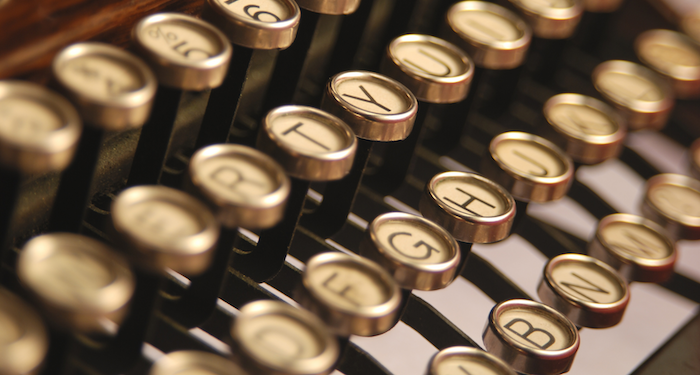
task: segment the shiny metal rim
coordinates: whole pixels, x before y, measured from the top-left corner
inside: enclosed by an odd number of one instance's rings
[[[484,41],[476,39],[457,30],[452,29],[464,39],[472,41],[484,47],[500,50],[513,50],[525,48],[530,44],[532,33],[531,29],[519,16],[499,5],[484,1],[462,1],[453,5],[448,11],[446,16],[449,24],[455,24],[454,18],[456,13],[467,11],[480,11],[492,13],[506,19],[512,23],[514,27],[520,31],[521,35],[517,40],[511,41]]]
[[[645,196],[643,204],[643,212],[645,206],[654,211],[654,216],[649,218],[658,223],[663,227],[666,227],[668,231],[672,233],[674,231],[667,228],[669,227],[660,222],[657,218],[667,222],[673,225],[679,224],[688,229],[695,231],[700,228],[700,218],[685,215],[681,216],[674,216],[667,213],[663,210],[657,207],[649,198],[649,193],[658,186],[663,185],[668,185],[692,189],[700,194],[700,181],[694,179],[683,175],[667,173],[654,176],[648,180],[645,186]]]
[[[476,348],[461,346],[454,346],[438,351],[431,359],[429,365],[429,375],[439,375],[438,370],[440,363],[455,357],[468,358],[469,361],[477,362],[486,367],[490,370],[494,371],[494,375],[516,375],[515,371],[508,365],[500,359],[493,355],[485,351]]]
[[[554,126],[557,131],[564,134],[569,137],[573,138],[580,139],[589,144],[606,145],[620,144],[624,139],[627,133],[624,123],[617,112],[612,108],[606,104],[594,98],[583,95],[570,93],[559,94],[552,97],[546,102],[543,108],[543,112],[548,122]],[[601,113],[611,121],[618,129],[612,134],[604,135],[575,134],[568,131],[557,126],[550,116],[551,109],[560,104],[567,104],[576,105],[589,108]]]
[[[670,111],[674,104],[674,101],[671,89],[667,82],[663,81],[657,74],[649,69],[637,64],[631,62],[620,60],[611,60],[602,63],[597,66],[592,73],[592,77],[595,88],[599,92],[607,99],[621,106],[628,108],[633,111],[646,114],[655,114]],[[632,100],[611,94],[601,88],[599,84],[599,77],[605,72],[611,72],[628,75],[639,76],[645,78],[657,87],[662,94],[663,98],[657,101],[652,101]]]

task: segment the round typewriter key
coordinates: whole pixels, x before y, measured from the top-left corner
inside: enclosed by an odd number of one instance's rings
[[[122,236],[129,249],[139,254],[134,256],[150,269],[158,273],[163,273],[165,266],[186,275],[196,275],[205,270],[209,264],[219,233],[219,226],[210,210],[196,199],[182,192],[162,186],[137,186],[121,192],[113,202],[111,212],[115,231]]]
[[[547,202],[557,200],[565,196],[573,180],[573,164],[570,158],[552,143],[540,137],[531,134],[520,132],[507,132],[499,135],[492,140],[489,147],[491,159],[486,162],[488,166],[484,168],[485,175],[508,189],[515,199],[526,202]]]
[[[434,222],[444,228],[453,235],[456,240],[473,243],[491,243],[505,239],[509,235],[515,214],[515,203],[511,195],[499,185],[479,175],[472,173],[450,171],[435,175],[426,186],[420,202],[420,210],[424,217]]]
[[[596,164],[618,156],[622,149],[626,134],[626,130],[615,111],[606,104],[590,97],[578,94],[560,94],[550,98],[544,105],[544,116],[548,122],[563,140],[563,147],[566,152],[574,161],[584,164]]]
[[[653,177],[647,181],[645,188],[645,196],[642,205],[642,211],[644,216],[656,222],[666,229],[673,240],[685,239],[694,240],[700,239],[700,182],[687,176],[672,174],[661,174]]]
[[[488,352],[501,359],[508,364],[516,371],[528,374],[552,375],[567,372],[570,368],[580,344],[580,340],[576,326],[560,313],[550,307],[534,301],[516,299],[502,302],[498,304],[491,310],[483,336],[484,344]]]
[[[397,323],[401,296],[399,287],[391,276],[377,264],[363,257],[346,255],[342,253],[324,253],[316,255],[309,260],[303,276],[303,286],[299,291],[299,303],[321,318],[337,334],[343,336],[355,335],[364,336],[373,336],[386,332]]]
[[[621,113],[625,118],[631,130],[650,129],[657,130],[663,128],[674,105],[674,100],[671,88],[658,74],[640,65],[626,61],[618,60],[611,60],[600,64],[595,69],[592,76],[595,87],[605,99],[611,102]]]
[[[482,350],[470,347],[455,346],[444,349],[435,354],[431,359],[429,364],[428,375],[474,374],[485,375],[516,375],[515,371],[508,365],[496,357]]]
[[[487,69],[512,69],[520,66],[523,62],[531,40],[532,32],[530,28],[525,22],[512,12],[496,4],[480,1],[463,1],[455,4],[447,11],[447,22],[451,32],[459,38],[451,38],[473,58],[476,65]]]
[[[308,312],[277,301],[254,301],[242,307],[231,329],[231,335],[238,350],[235,352],[246,369],[255,374],[278,374],[293,375],[330,374],[340,353],[337,340],[320,319]]]
[[[431,103],[454,103],[463,100],[467,95],[474,70],[474,65],[468,56],[456,46],[441,39],[426,35],[410,34],[401,36],[393,40],[387,49],[387,55],[382,64],[381,71],[388,76],[395,79],[404,85],[415,95],[418,100]]]
[[[54,58],[52,66],[53,75],[76,106],[87,125],[95,126],[105,130],[123,130],[142,126],[148,118],[157,84],[155,78],[148,67],[140,60],[129,53],[107,44],[88,42],[71,45],[64,49]]]
[[[601,260],[617,270],[620,275],[630,282],[634,281],[649,282],[663,282],[671,277],[677,257],[675,246],[666,234],[665,230],[650,220],[639,216],[627,214],[614,214],[605,217],[600,221],[594,238],[589,242],[587,254]]]
[[[247,375],[248,373],[241,369],[238,365],[227,359],[217,355],[208,352],[189,350],[187,351],[178,351],[169,353],[156,361],[149,371],[149,375]]]
[[[433,290],[445,288],[453,281],[456,276],[461,257],[459,247],[455,240],[446,230],[430,221],[415,215],[393,212],[377,216],[370,224],[360,245],[360,254],[376,262],[389,272],[401,287],[406,289]]]
[[[240,1],[216,0],[207,0],[208,7],[213,11],[207,14],[208,18],[227,35],[231,43],[253,49],[283,49],[289,47],[294,40],[298,28],[300,17],[300,9],[294,1],[288,0]]]
[[[360,71],[349,71],[338,74],[330,79],[326,89],[321,108],[331,114],[335,115],[351,127],[358,138],[373,141],[387,142],[403,140],[411,133],[418,106],[416,98],[406,87],[390,78],[376,73]]]
[[[640,60],[658,73],[670,79],[676,96],[682,99],[690,99],[700,97],[700,49],[688,37],[675,31],[657,29],[647,31],[639,35],[635,41],[635,50]]]
[[[332,15],[346,15],[354,13],[359,6],[361,0],[297,0],[298,5],[305,9],[316,13]]]
[[[55,320],[59,327],[75,329],[84,332],[110,333],[109,324],[104,321],[109,320],[119,324],[124,317],[135,287],[135,279],[127,261],[120,255],[101,242],[80,235],[67,233],[56,233],[38,236],[27,242],[19,256],[17,264],[17,274],[21,282],[38,300],[47,311],[47,316]]]
[[[4,375],[14,375],[37,374],[48,349],[48,339],[45,326],[39,315],[28,305],[18,297],[6,290],[0,288],[0,372]]]
[[[286,199],[290,190],[290,182],[283,169],[267,155],[246,146],[230,145],[213,145],[200,150],[194,154],[190,162],[189,170],[192,182],[205,197],[217,207],[216,214],[220,224],[230,228],[241,226],[248,228],[268,228],[278,223],[283,216]]]
[[[626,281],[620,277],[614,269],[605,263],[590,256],[579,254],[563,254],[550,259],[543,272],[543,278],[538,288],[538,294],[543,302],[557,310],[563,314],[578,326],[594,328],[606,328],[614,326],[621,321],[629,300],[630,296]]]
[[[74,107],[64,98],[36,84],[17,81],[0,81],[0,164],[25,174],[40,173],[64,169],[71,162],[81,131],[81,121]]]
[[[583,12],[583,6],[580,0],[559,0],[553,1],[531,0],[510,0],[510,2],[518,8],[532,28],[535,36],[540,38],[549,39],[565,39],[570,37],[574,32],[581,19]]]
[[[208,23],[187,15],[174,13],[161,13],[142,18],[133,29],[133,39],[136,47],[144,58],[153,68],[160,84],[185,90],[194,90],[199,91],[219,86],[223,81],[232,53],[232,49],[225,35]]]
[[[338,117],[351,127],[359,139],[358,146],[352,169],[345,179],[327,184],[320,206],[312,213],[303,217],[303,225],[323,237],[329,237],[339,231],[346,222],[358,191],[367,165],[374,141],[383,142],[404,140],[411,133],[416,117],[418,106],[416,98],[406,87],[390,78],[376,73],[361,71],[348,71],[336,75],[329,80],[321,106],[322,109]]]
[[[342,121],[334,116],[315,108],[300,106],[283,106],[275,109],[268,113],[263,122],[262,127],[258,140],[258,149],[270,155],[281,164],[289,175],[301,179],[313,181],[325,181],[341,179],[348,173],[351,167],[357,146],[357,140],[351,129]]]

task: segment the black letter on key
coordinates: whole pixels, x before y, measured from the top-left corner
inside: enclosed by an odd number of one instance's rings
[[[460,192],[470,197],[466,202],[460,204],[454,201],[447,197],[442,197],[447,201],[462,208],[472,214],[476,216],[482,217],[483,216],[470,209],[466,207],[470,204],[475,200],[484,204],[492,208],[495,208],[495,206],[469,193],[459,188],[455,188]]]
[[[628,245],[626,244],[611,244],[612,247],[617,248],[621,251],[625,251],[633,254],[637,256],[648,257],[652,257],[657,254],[661,255],[661,249],[656,248],[653,244],[643,239],[638,237],[631,233],[625,230],[624,235],[633,243]]]
[[[540,163],[538,161],[531,158],[526,155],[523,154],[517,150],[514,150],[513,153],[523,159],[542,170],[541,172],[537,172],[529,171],[532,175],[539,176],[547,176],[548,174],[548,170]]]
[[[567,282],[559,282],[564,286],[570,289],[572,293],[576,294],[587,300],[594,303],[599,303],[591,297],[581,291],[581,290],[594,292],[606,294],[610,294],[610,292],[603,289],[573,272],[570,274],[577,278],[590,285],[590,287],[571,283]]]
[[[532,324],[525,320],[520,318],[515,318],[505,325],[504,327],[516,335],[520,337],[539,348],[545,350],[549,347],[554,344],[555,340],[552,334],[542,329],[532,327]],[[534,341],[529,338],[529,336],[537,332],[539,332],[547,336],[549,339],[543,346]],[[524,333],[520,333],[511,328],[514,325],[519,322],[525,324],[528,328]]]
[[[322,285],[336,294],[342,297],[349,302],[357,306],[361,306],[362,305],[345,294],[352,290],[352,285],[347,285],[341,289],[334,289],[329,285],[332,281],[339,273],[335,272],[327,279],[326,279]]]
[[[321,147],[326,150],[330,151],[330,148],[329,148],[303,133],[298,130],[303,124],[302,122],[298,122],[298,123],[294,125],[290,128],[283,132],[282,135],[288,135],[289,133],[294,132],[313,143]]]
[[[394,238],[400,235],[405,235],[412,236],[412,234],[407,232],[395,232],[388,237],[388,241],[394,250],[405,256],[413,259],[417,259],[421,260],[423,259],[427,259],[431,256],[431,252],[434,251],[439,253],[440,251],[425,242],[421,240],[413,245],[414,248],[418,248],[421,246],[425,246],[427,251],[426,251],[425,255],[421,256],[413,256],[405,253],[400,250],[394,243]]]
[[[343,94],[343,96],[349,97],[355,99],[365,102],[373,104],[379,107],[387,112],[391,112],[391,109],[378,103],[366,89],[361,85],[359,85],[360,90],[365,94],[366,98],[357,97],[352,95],[347,94]]]

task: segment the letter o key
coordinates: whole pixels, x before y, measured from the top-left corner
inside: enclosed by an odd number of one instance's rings
[[[518,299],[502,302],[493,307],[490,313],[483,337],[484,344],[487,351],[506,362],[516,371],[528,374],[552,375],[559,374],[569,371],[581,341],[576,326],[560,313],[550,307],[534,301]]]

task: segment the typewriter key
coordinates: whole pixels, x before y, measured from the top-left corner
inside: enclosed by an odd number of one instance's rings
[[[550,307],[534,301],[514,299],[502,302],[498,304],[491,310],[483,336],[485,348],[491,353],[508,364],[516,371],[527,374],[553,375],[567,372],[570,368],[580,344],[580,340],[576,326],[560,313]]]
[[[19,280],[37,299],[47,312],[46,316],[54,320],[56,326],[62,329],[74,329],[81,332],[92,333],[114,334],[111,322],[119,324],[126,314],[135,286],[134,276],[126,259],[101,242],[80,235],[67,233],[54,233],[38,236],[27,242],[19,256],[17,264],[17,272]]]
[[[293,177],[291,189],[284,218],[280,224],[261,233],[255,251],[249,254],[238,256],[234,259],[234,266],[256,281],[262,281],[270,279],[281,269],[290,246],[304,205],[310,181],[332,181],[341,179],[350,172],[357,147],[357,138],[349,127],[338,118],[315,108],[300,106],[283,106],[270,111],[263,121],[259,134],[257,148],[269,155],[281,165],[288,174]]]
[[[456,277],[461,258],[458,244],[455,240],[446,230],[430,221],[420,217],[404,213],[393,212],[377,216],[370,224],[360,245],[360,254],[376,262],[389,272],[403,289],[435,290],[447,287]]]
[[[596,164],[618,156],[621,152],[626,134],[626,129],[616,112],[606,104],[590,97],[577,94],[560,94],[550,98],[544,105],[544,115],[547,121],[557,133],[562,142],[561,146],[574,161],[584,164]]]
[[[574,32],[583,14],[583,6],[580,0],[562,0],[552,1],[530,0],[510,0],[510,2],[518,8],[531,27],[535,36],[544,39],[565,39],[570,37]]]
[[[455,42],[473,58],[475,64],[482,68],[495,70],[512,69],[521,65],[524,59],[531,40],[532,31],[528,25],[514,13],[496,4],[480,1],[462,1],[452,6],[447,13],[447,22],[451,34],[459,38],[452,37],[450,40]]]
[[[656,73],[640,65],[626,61],[618,60],[612,60],[599,64],[592,73],[593,82],[596,88],[604,98],[612,103],[624,117],[630,130],[650,129],[659,130],[665,126],[674,104],[674,97],[670,86]]]
[[[0,81],[0,165],[27,174],[61,170],[67,167],[73,156],[82,129],[80,117],[72,105],[64,98],[41,86],[27,82],[13,81]]]
[[[635,51],[642,62],[671,81],[675,95],[681,99],[691,99],[700,97],[700,49],[688,38],[682,34],[674,31],[657,29],[647,31],[639,35],[635,41]]]
[[[164,273],[166,266],[185,275],[195,275],[204,271],[209,264],[219,233],[219,226],[210,210],[203,204],[194,198],[182,192],[162,186],[138,186],[122,191],[113,202],[111,211],[114,228],[138,263],[155,273]]]
[[[229,65],[232,52],[230,44],[224,34],[206,22],[181,14],[164,13],[148,16],[137,23],[132,31],[132,37],[138,51],[158,74],[159,86],[151,117],[141,132],[128,179],[128,186],[155,184],[159,183],[183,90],[199,91],[218,87],[223,81]]]
[[[460,103],[467,95],[474,72],[474,65],[469,57],[456,46],[441,39],[426,35],[408,34],[394,39],[389,45],[381,65],[381,72],[405,85],[415,96],[420,103],[420,106],[412,133],[404,140],[387,146],[384,153],[384,162],[374,175],[366,180],[379,194],[389,194],[398,188],[403,181],[408,171],[421,135],[423,124],[433,110],[441,108],[435,104]]]
[[[104,131],[121,131],[142,126],[148,118],[157,85],[155,78],[146,64],[136,57],[115,47],[100,43],[91,43],[86,42],[72,45],[62,50],[54,59],[52,65],[53,76],[62,90],[77,108],[86,126],[80,140],[73,163],[63,172],[49,223],[49,231],[63,231],[78,232],[81,227],[85,208],[89,200],[89,195]]]
[[[668,231],[670,238],[677,240],[684,239],[695,240],[700,239],[700,182],[687,176],[672,174],[661,174],[653,177],[647,181],[645,188],[645,196],[642,205],[642,211],[644,216],[656,222]]]
[[[446,16],[447,22],[444,32],[446,38],[465,50],[477,66],[472,84],[472,93],[463,105],[469,111],[476,111],[496,119],[507,112],[515,94],[521,71],[532,37],[532,30],[519,16],[499,5],[490,2],[478,1],[463,1],[455,4],[449,9]]]
[[[6,244],[12,236],[10,229],[21,186],[23,175],[53,171],[59,171],[67,167],[72,160],[82,129],[81,121],[74,107],[64,98],[40,86],[28,82],[12,81],[0,81],[0,208],[0,264],[4,258]]]
[[[133,30],[133,40],[136,48],[144,59],[152,68],[158,79],[159,84],[178,89],[199,91],[219,86],[224,78],[232,52],[232,49],[225,36],[217,29],[205,22],[190,16],[174,13],[159,13],[144,18],[137,23]]]
[[[630,298],[627,282],[619,276],[613,268],[601,261],[586,255],[578,254],[562,254],[549,260],[543,271],[543,278],[538,288],[538,293],[543,303],[552,307],[567,317],[577,326],[595,328],[608,328],[616,325],[621,321]]]
[[[540,137],[531,134],[520,132],[507,132],[499,135],[492,140],[489,147],[490,159],[485,159],[483,170],[486,176],[505,187],[513,196],[517,200],[524,202],[547,202],[557,200],[565,196],[573,180],[573,164],[570,158],[552,143]]]
[[[491,243],[505,239],[509,234],[516,213],[515,204],[512,196],[502,187],[488,179],[473,173],[451,171],[435,175],[426,185],[420,203],[420,211],[428,219],[444,228],[453,235],[456,240],[471,243]]]
[[[239,118],[254,115],[260,108],[243,108],[239,113],[239,101],[244,91],[249,74],[254,77],[256,76],[254,61],[276,59],[265,50],[284,49],[290,47],[297,34],[301,14],[298,6],[293,0],[238,1],[220,0],[207,0],[202,16],[210,21],[225,33],[231,43],[236,45],[234,54],[225,79],[222,85],[211,92],[200,130],[195,145],[197,149],[211,144],[224,143],[232,132],[232,142],[253,146],[257,132],[248,125],[244,125]],[[267,83],[264,79],[254,84],[266,87]]]
[[[213,206],[214,212],[221,227],[217,245],[211,264],[205,272],[195,277],[190,277],[190,284],[186,291],[178,298],[165,300],[162,310],[181,324],[191,328],[200,325],[214,312],[222,283],[228,270],[232,251],[236,246],[239,226],[249,229],[269,228],[277,224],[282,218],[287,197],[290,190],[290,183],[282,168],[268,156],[254,149],[240,145],[213,145],[202,149],[195,153],[190,161],[189,172],[194,190]]]
[[[340,353],[337,340],[320,319],[307,311],[299,309],[278,301],[261,301],[250,302],[242,307],[231,329],[234,345],[238,350],[233,351],[238,360],[251,374],[297,375],[328,374],[332,371]]]
[[[178,351],[169,353],[154,363],[150,370],[149,375],[247,375],[248,373],[243,370],[236,364],[229,360],[217,355],[211,353],[200,351],[189,350],[187,351]]]
[[[363,175],[372,149],[373,142],[381,142],[400,141],[409,136],[413,127],[418,107],[417,99],[405,86],[385,76],[371,72],[357,71],[348,71],[336,75],[329,80],[321,106],[322,109],[338,117],[351,127],[358,138],[358,149],[350,173],[344,179],[326,184],[323,195],[323,200],[312,214],[307,214],[302,217],[302,224],[323,237],[329,237],[339,231],[346,222],[362,180]]]
[[[0,372],[4,375],[19,375],[36,374],[43,361],[48,349],[48,339],[45,326],[39,315],[28,305],[15,295],[4,289],[0,288]]]
[[[302,277],[303,287],[298,288],[298,300],[300,304],[321,318],[336,334],[347,337],[352,334],[362,336],[373,336],[386,332],[397,323],[401,296],[399,287],[392,277],[377,264],[363,257],[347,255],[342,253],[324,253],[313,256],[308,262]]]
[[[511,367],[495,356],[485,351],[470,347],[456,346],[444,349],[435,354],[430,361],[428,371],[428,375],[472,374],[494,375],[517,375]]]
[[[663,282],[671,277],[677,257],[675,245],[668,237],[664,229],[652,221],[639,216],[627,214],[615,214],[604,217],[599,223],[594,238],[589,242],[587,254],[601,260],[617,270],[620,275],[630,282],[634,281],[649,282]]]

